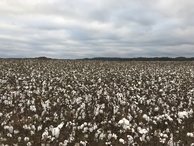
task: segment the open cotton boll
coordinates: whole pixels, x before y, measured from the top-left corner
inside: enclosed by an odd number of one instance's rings
[[[194,137],[194,133],[189,133],[188,131],[187,136],[190,137]]]
[[[120,138],[119,141],[120,143],[125,144],[126,143],[124,139]]]
[[[130,128],[130,124],[129,120],[128,120],[125,118],[122,119],[117,123],[123,127],[124,130],[125,128],[125,130]]]
[[[149,115],[148,117],[145,113],[143,116],[143,117],[146,121],[150,121]]]
[[[59,138],[61,128],[64,126],[64,122],[60,123],[57,127],[51,129],[52,135],[57,138]]]
[[[43,132],[42,137],[42,139],[47,139],[49,134],[47,129]]]
[[[188,112],[184,111],[180,111],[182,112],[178,112],[178,117],[181,119],[188,118]]]
[[[137,129],[140,134],[144,134],[148,133],[148,130],[144,128],[138,127]]]

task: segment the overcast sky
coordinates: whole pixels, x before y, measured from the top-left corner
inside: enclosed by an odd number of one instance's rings
[[[181,56],[190,57],[194,57],[194,0],[0,0],[0,57],[32,57],[45,56],[55,58],[73,59],[77,58],[94,57],[162,57],[160,56],[175,57]]]

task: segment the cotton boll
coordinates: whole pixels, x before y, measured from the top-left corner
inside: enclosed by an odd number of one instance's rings
[[[88,127],[84,127],[83,132],[84,133],[86,133],[88,131]]]
[[[99,111],[100,114],[103,114],[103,110],[101,108]]]
[[[10,137],[11,139],[12,135],[11,133],[7,133],[7,137]]]
[[[21,142],[22,138],[20,137],[18,137],[18,142]]]
[[[150,121],[149,115],[148,117],[145,113],[143,116],[143,117],[146,121]]]
[[[100,133],[99,138],[101,140],[103,140],[105,138],[105,134],[104,133]]]
[[[140,134],[144,134],[148,133],[148,130],[140,127],[137,128],[137,129]]]
[[[47,139],[49,134],[47,128],[46,131],[44,131],[42,135],[42,139],[45,140]]]
[[[36,108],[35,105],[30,105],[30,110],[34,112],[36,112]]]
[[[193,133],[189,133],[188,131],[187,136],[190,137],[194,137],[194,134]]]
[[[25,142],[29,141],[29,137],[24,137],[24,141],[27,141]]]
[[[88,145],[87,144],[87,141],[80,141],[80,145],[81,144],[84,146]]]
[[[112,137],[115,139],[117,139],[118,136],[114,133],[113,132]]]
[[[180,112],[178,112],[178,117],[181,119],[188,118],[188,112],[184,111]]]
[[[28,141],[27,146],[32,146],[31,142],[29,142]]]
[[[39,125],[37,129],[37,131],[43,130],[42,129],[42,125]]]
[[[126,143],[124,139],[120,138],[119,141],[120,143],[125,144]]]
[[[64,122],[60,123],[57,127],[60,129],[64,126]]]
[[[128,141],[128,143],[129,145],[133,143],[133,141],[134,141],[132,136],[131,135],[127,135]]]
[[[68,140],[64,140],[64,146],[67,146],[69,142]]]
[[[63,122],[56,127],[51,129],[52,134],[55,138],[59,138],[61,128],[64,126],[64,122]]]
[[[125,118],[122,119],[117,123],[123,127],[124,130],[125,128],[125,130],[130,128],[130,124],[129,120],[128,120]]]
[[[159,107],[155,107],[154,110],[155,112],[159,111]]]
[[[14,134],[18,134],[19,132],[19,130],[14,130]]]
[[[109,141],[112,137],[112,135],[113,134],[109,133],[107,138],[108,138]]]

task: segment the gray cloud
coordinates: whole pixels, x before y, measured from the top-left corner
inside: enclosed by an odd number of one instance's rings
[[[172,0],[166,1],[160,0],[156,1],[152,0],[138,0],[134,1],[130,0],[105,0],[107,1],[99,0],[95,1],[85,0],[73,0],[69,1],[65,0],[35,0],[31,1],[19,0],[1,0],[0,7],[0,57],[29,57],[46,56],[56,58],[78,58],[104,56],[113,57],[137,57],[142,56],[146,57],[167,56],[171,57],[182,56],[190,57],[194,56],[194,43],[193,39],[194,35],[194,21],[192,18],[194,2],[190,0],[186,1],[180,0]]]

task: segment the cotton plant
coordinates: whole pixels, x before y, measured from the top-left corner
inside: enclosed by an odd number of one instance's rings
[[[171,145],[181,143],[186,139],[188,144],[192,144],[193,125],[189,123],[193,120],[194,99],[193,101],[194,90],[192,81],[193,81],[194,64],[190,62],[181,63],[153,62],[149,63],[145,62],[126,62],[118,63],[87,61],[89,62],[76,61],[54,60],[45,61],[35,60],[0,60],[1,71],[0,84],[1,88],[0,93],[0,119],[1,123],[0,128],[1,139],[0,140],[3,145],[52,145],[52,144],[68,146],[77,144],[84,145],[89,145],[94,141],[96,145],[99,143],[106,145],[129,145],[142,144],[146,145],[155,142],[167,145]]]

